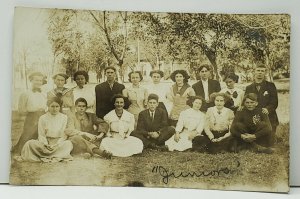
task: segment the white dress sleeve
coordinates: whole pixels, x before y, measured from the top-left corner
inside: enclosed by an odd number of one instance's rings
[[[184,127],[184,121],[186,118],[185,119],[186,115],[184,110],[183,112],[180,113],[179,117],[175,130],[177,132],[182,132],[182,131]]]

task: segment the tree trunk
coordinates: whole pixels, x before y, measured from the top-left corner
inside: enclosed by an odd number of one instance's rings
[[[219,78],[217,66],[215,53],[214,53],[210,51],[205,51],[205,54],[209,60],[212,65],[213,69],[213,73],[212,76],[213,74],[213,79],[217,79],[215,80],[219,81]]]

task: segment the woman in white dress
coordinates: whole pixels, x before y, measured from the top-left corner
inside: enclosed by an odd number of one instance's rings
[[[138,115],[142,110],[144,110],[147,105],[147,101],[148,95],[147,89],[141,86],[140,85],[141,80],[142,82],[143,77],[140,71],[133,71],[135,72],[131,72],[127,75],[129,76],[129,80],[132,84],[131,86],[123,90],[123,96],[127,98],[130,102],[130,107],[129,105],[128,111],[134,115],[134,118],[137,123]]]
[[[202,132],[204,128],[205,122],[205,114],[200,111],[200,109],[202,105],[203,100],[201,97],[197,96],[193,96],[188,100],[188,104],[192,107],[181,112],[176,127],[176,134],[164,143],[168,146],[169,151],[175,151],[173,150],[182,151],[192,148],[193,143],[192,142],[194,138],[198,136],[202,136]]]
[[[109,132],[107,133],[107,137],[103,139],[100,145],[100,149],[112,153],[113,156],[124,157],[131,156],[135,154],[142,153],[143,149],[143,142],[139,139],[130,135],[134,128],[135,119],[134,121],[134,115],[123,109],[125,101],[125,97],[118,94],[113,97],[113,101],[115,106],[115,109],[111,111],[106,115],[105,114],[104,119],[109,125]]]
[[[150,75],[152,79],[152,83],[147,87],[149,95],[150,94],[155,94],[159,96],[159,103],[157,108],[160,108],[168,112],[168,111],[170,108],[168,105],[166,95],[167,97],[167,90],[166,85],[160,82],[164,75],[163,71],[159,70],[154,70],[150,72]],[[168,106],[169,108],[166,107]]]
[[[21,155],[22,160],[29,161],[55,162],[67,160],[72,160],[72,156],[70,154],[73,148],[71,141],[67,140],[67,136],[65,135],[65,131],[67,124],[67,116],[61,113],[60,111],[63,101],[59,98],[55,97],[48,100],[47,102],[48,108],[48,112],[40,117],[38,124],[38,140],[29,140],[24,146],[22,150]]]
[[[73,87],[74,101],[75,101],[80,98],[84,98],[87,102],[87,107],[86,112],[93,113],[95,113],[95,89],[93,85],[88,84],[89,78],[89,76],[87,72],[85,71],[78,71],[74,74],[73,78],[77,85],[74,89]]]

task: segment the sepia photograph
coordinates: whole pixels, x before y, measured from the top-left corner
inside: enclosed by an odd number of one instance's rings
[[[10,184],[17,185],[81,185],[210,189],[273,192],[289,193],[290,79],[290,16],[286,14],[230,14],[200,13],[168,13],[57,9],[16,7],[14,15],[12,105],[11,153]]]

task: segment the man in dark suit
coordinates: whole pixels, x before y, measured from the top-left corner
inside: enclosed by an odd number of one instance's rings
[[[116,79],[116,69],[113,67],[108,67],[106,68],[105,69],[105,74],[107,78],[107,81],[100,84],[95,87],[96,99],[96,113],[97,117],[102,118],[108,113],[115,108],[113,103],[111,102],[111,98],[116,94],[122,94],[123,89],[125,89],[124,85],[117,82]]]
[[[149,108],[140,112],[138,117],[137,128],[131,135],[136,137],[142,140],[145,148],[150,148],[154,149],[163,150],[163,149],[167,150],[167,147],[165,145],[165,141],[172,137],[175,132],[174,128],[168,125],[168,116],[166,111],[157,107],[158,105],[158,96],[155,94],[150,94],[148,97],[148,106]]]
[[[276,129],[279,123],[278,117],[276,111],[276,110],[278,106],[278,95],[277,90],[274,83],[265,80],[265,77],[267,72],[267,68],[263,65],[258,65],[254,70],[254,82],[246,87],[245,94],[251,93],[255,93],[257,95],[258,99],[258,106],[260,109],[261,107],[264,114],[268,114],[272,127],[272,134],[270,138],[269,143],[270,146],[274,145],[275,141],[275,137]]]
[[[209,79],[210,73],[210,66],[206,64],[204,64],[199,67],[198,71],[196,71],[200,76],[200,80],[192,86],[196,94],[196,96],[201,96],[204,100],[205,98],[205,103],[203,103],[201,110],[202,111],[206,112],[208,108],[214,106],[214,102],[211,102],[210,99],[210,95],[215,92],[219,92],[221,89],[220,84],[218,81],[211,79]]]

